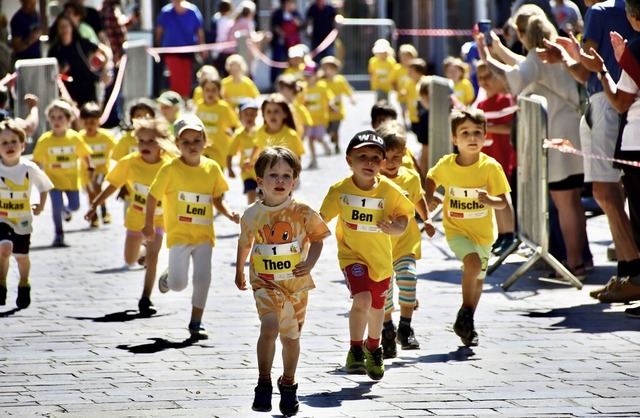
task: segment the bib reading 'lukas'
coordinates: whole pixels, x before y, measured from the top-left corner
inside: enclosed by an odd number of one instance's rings
[[[385,201],[382,199],[346,194],[342,194],[340,199],[341,211],[341,216],[345,224],[345,227],[349,229],[364,232],[381,232],[376,225],[378,221],[382,220]]]

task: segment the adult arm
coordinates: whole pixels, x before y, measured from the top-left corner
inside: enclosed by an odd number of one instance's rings
[[[635,94],[618,89],[616,84],[607,69],[601,56],[593,49],[589,51],[591,55],[584,55],[581,61],[583,65],[591,71],[595,72],[600,74],[600,78],[605,94],[612,105],[619,113],[623,113],[629,110],[636,98]]]

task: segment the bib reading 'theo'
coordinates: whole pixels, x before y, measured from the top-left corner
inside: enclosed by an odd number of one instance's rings
[[[254,270],[259,277],[266,280],[284,280],[294,278],[293,271],[295,267],[301,260],[301,250],[298,241],[284,244],[258,244],[254,245],[252,257]]]

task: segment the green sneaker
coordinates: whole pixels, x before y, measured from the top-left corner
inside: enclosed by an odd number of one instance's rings
[[[352,374],[366,374],[367,371],[365,365],[365,356],[363,352],[362,347],[358,346],[352,346],[349,351],[348,354],[345,367],[347,373]]]
[[[372,353],[365,347],[364,354],[365,355],[366,373],[371,379],[376,380],[380,380],[384,376],[384,372],[383,353],[382,347],[378,346]]]

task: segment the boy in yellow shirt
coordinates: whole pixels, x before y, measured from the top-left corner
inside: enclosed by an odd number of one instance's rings
[[[442,201],[433,195],[437,187],[441,184],[445,190],[443,209],[443,224],[447,241],[452,251],[463,262],[462,285],[462,305],[458,313],[453,329],[465,346],[478,346],[479,339],[474,324],[474,317],[481,295],[492,244],[495,240],[493,218],[493,210],[506,208],[507,202],[506,194],[511,191],[505,174],[500,164],[494,159],[481,152],[486,136],[486,118],[483,111],[475,109],[454,110],[450,117],[453,144],[457,147],[458,152],[444,156],[427,174],[426,195],[429,210],[433,211]]]
[[[231,136],[234,131],[240,124],[236,111],[225,101],[220,98],[221,82],[219,78],[215,77],[203,77],[199,83],[202,88],[203,96],[202,100],[197,103],[196,114],[204,124],[207,138],[210,145],[205,149],[204,154],[207,158],[210,158],[217,162],[223,170],[226,168],[227,158],[231,141]]]
[[[412,350],[421,348],[411,325],[414,309],[416,305],[416,293],[417,277],[416,260],[421,258],[421,231],[415,217],[409,217],[409,222],[403,235],[391,237],[393,249],[393,267],[399,292],[398,299],[400,307],[400,319],[397,332],[392,320],[392,314],[394,307],[394,286],[391,280],[386,300],[382,337],[382,345],[384,358],[393,358],[397,355],[396,338],[403,350]],[[415,171],[402,166],[403,158],[406,153],[406,133],[401,123],[396,120],[383,123],[376,131],[385,142],[386,158],[381,170],[381,174],[388,178],[401,188],[409,199],[415,205],[415,209],[424,221],[424,228],[427,235],[431,238],[435,233],[435,229],[431,223],[427,206],[419,174]]]
[[[89,200],[89,204],[101,193],[103,181],[109,170],[110,162],[109,156],[115,145],[115,141],[112,135],[106,130],[99,127],[99,120],[102,113],[97,103],[93,102],[87,102],[80,109],[80,119],[84,127],[79,133],[82,138],[91,150],[91,154],[90,159],[95,169],[94,173],[90,173],[87,169],[86,164],[81,164],[81,181],[87,192]],[[101,214],[103,223],[107,224],[111,223],[111,216],[107,210],[106,203],[101,203]],[[95,228],[99,226],[99,219],[97,213],[90,219],[91,227]]]
[[[368,65],[368,69],[371,79],[371,90],[376,91],[376,100],[388,100],[388,94],[393,89],[394,71],[396,61],[393,57],[393,50],[389,42],[385,39],[378,39],[375,43],[372,49],[373,57],[369,59]]]
[[[216,162],[202,156],[206,143],[205,129],[203,123],[196,116],[187,115],[177,121],[174,126],[177,135],[176,143],[181,155],[162,167],[151,185],[147,199],[145,225],[141,231],[148,241],[153,241],[155,234],[154,218],[158,200],[163,202],[163,217],[169,251],[169,261],[168,274],[163,274],[158,281],[158,286],[161,293],[184,290],[187,286],[190,260],[193,259],[193,290],[191,319],[188,327],[192,339],[207,339],[208,335],[201,323],[211,281],[211,257],[215,239],[213,224],[213,209],[234,222],[239,224],[240,215],[230,210],[223,198],[223,193],[229,189],[220,166]]]
[[[342,96],[346,95],[349,99],[352,105],[355,105],[355,100],[353,96],[353,90],[346,78],[338,73],[342,63],[336,58],[332,56],[326,56],[319,62],[324,75],[324,80],[334,95],[334,100],[329,112],[329,121],[327,131],[335,148],[336,154],[340,153],[339,139],[338,135],[341,121],[345,118],[345,109],[342,100]]]
[[[409,80],[409,65],[410,61],[418,57],[418,53],[415,47],[410,44],[404,44],[399,47],[398,54],[399,61],[395,66],[393,76],[395,89],[397,92],[397,99],[401,109],[401,120],[404,124],[406,123],[408,104],[410,104],[407,97],[408,89],[406,85]]]
[[[401,235],[406,229],[409,217],[414,215],[414,206],[401,189],[390,180],[379,174],[385,155],[384,141],[373,131],[363,131],[356,134],[347,145],[346,160],[354,174],[332,185],[319,211],[326,223],[338,216],[336,231],[339,263],[353,299],[349,316],[350,346],[346,362],[346,372],[353,374],[368,374],[371,379],[378,380],[384,376],[383,352],[380,341],[384,312],[385,300],[393,270],[391,235]],[[366,343],[363,339],[366,329],[368,336]]]
[[[306,66],[303,74],[307,85],[305,90],[302,93],[305,105],[310,113],[312,125],[308,127],[306,134],[309,140],[309,148],[311,156],[311,162],[308,169],[314,169],[318,167],[315,146],[316,141],[321,144],[327,154],[332,153],[324,139],[329,118],[330,107],[333,106],[334,95],[327,85],[323,80],[318,80],[315,64]]]
[[[233,157],[240,154],[240,159],[239,164],[244,187],[244,193],[247,197],[248,205],[253,203],[257,200],[258,187],[254,165],[260,150],[256,137],[256,120],[258,113],[258,106],[256,101],[252,99],[246,99],[240,103],[239,110],[239,115],[243,126],[237,130],[234,134],[227,159],[227,167],[229,178],[235,178],[236,176],[232,164]]]
[[[228,57],[226,61],[225,68],[230,75],[222,79],[221,86],[221,94],[223,99],[236,111],[243,99],[255,99],[259,97],[260,93],[254,82],[250,78],[245,75],[247,71],[247,65],[243,57],[237,54],[233,54]]]

